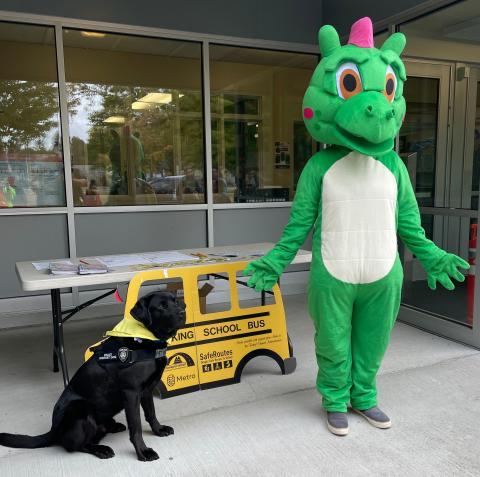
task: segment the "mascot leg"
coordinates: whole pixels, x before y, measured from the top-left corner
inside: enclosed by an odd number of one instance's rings
[[[342,283],[323,283],[319,285],[311,284],[309,288],[309,311],[315,326],[315,347],[318,366],[317,388],[323,398],[323,406],[325,410],[332,412],[346,412],[350,398],[352,357],[351,352],[351,326],[352,314],[356,293],[356,286]]]
[[[390,334],[398,313],[401,299],[402,275],[400,264],[398,262],[387,277],[375,283],[360,286],[358,292],[354,307],[352,319],[352,335],[351,339],[352,353],[352,387],[350,393],[350,401],[353,408],[359,410],[365,410],[375,407],[377,403],[376,376],[390,339]]]

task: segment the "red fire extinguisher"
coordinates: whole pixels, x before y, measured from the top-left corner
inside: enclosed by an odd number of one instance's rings
[[[469,257],[468,261],[470,265],[470,268],[468,272],[467,279],[467,325],[473,325],[474,291],[475,293],[475,272],[476,258],[477,236],[477,224],[471,224],[470,229],[469,253]]]

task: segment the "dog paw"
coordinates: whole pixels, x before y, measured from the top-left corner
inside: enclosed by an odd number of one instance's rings
[[[103,445],[96,445],[93,451],[93,454],[97,457],[101,459],[106,459],[111,458],[115,456],[113,449],[107,446]]]
[[[115,433],[122,432],[126,430],[126,426],[125,425],[121,423],[115,422],[109,430],[110,433]]]
[[[153,430],[154,434],[161,437],[164,437],[175,434],[174,433],[174,429],[172,427],[164,425],[160,425]]]
[[[158,460],[159,458],[158,454],[152,449],[151,448],[147,448],[137,454],[138,460],[143,461],[151,461]]]

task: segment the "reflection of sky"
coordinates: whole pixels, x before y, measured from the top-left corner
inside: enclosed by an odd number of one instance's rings
[[[77,137],[88,143],[90,125],[89,116],[93,111],[99,110],[102,104],[102,96],[96,94],[87,98],[83,96],[80,97],[79,103],[75,110],[77,112],[73,115],[69,115],[69,128],[70,138]]]
[[[88,139],[90,126],[89,116],[92,112],[100,110],[102,106],[102,96],[97,94],[92,94],[88,96],[82,94],[79,98],[78,106],[75,107],[75,114],[69,114],[69,128],[70,138],[75,136],[88,143]],[[18,145],[16,149],[30,148],[34,150],[43,149],[46,151],[58,151],[62,149],[60,134],[61,128],[59,111],[48,119],[54,122],[53,126],[48,130],[32,138],[25,144]],[[1,137],[5,142],[11,137],[9,135],[5,135]],[[11,135],[15,138],[15,132]],[[61,144],[56,144],[58,140]],[[58,103],[58,110],[60,109]]]

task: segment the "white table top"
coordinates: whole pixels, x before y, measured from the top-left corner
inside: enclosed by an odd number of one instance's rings
[[[140,270],[132,270],[132,267],[127,267],[117,268],[106,273],[101,274],[79,275],[51,275],[48,270],[40,271],[36,270],[31,261],[16,262],[16,272],[24,291],[37,291],[64,288],[115,283],[129,282]],[[274,243],[259,243],[255,244],[224,246],[183,250],[179,250],[179,252],[188,253],[197,252],[217,254],[237,254],[239,258],[231,259],[229,261],[238,260],[236,261],[251,260],[259,257],[251,257],[251,254],[259,252],[266,253],[274,246]],[[312,255],[310,251],[300,250],[291,264],[303,264],[311,262]],[[93,258],[91,257],[79,257],[71,261],[76,263],[83,258]],[[200,263],[197,265],[205,265],[205,263]],[[195,266],[195,264],[190,264],[187,266]],[[181,265],[178,267],[184,267],[187,265]]]

